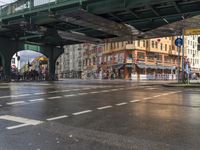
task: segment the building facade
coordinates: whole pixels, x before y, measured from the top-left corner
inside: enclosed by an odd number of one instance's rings
[[[21,66],[20,59],[20,53],[16,53],[16,55],[15,53],[11,60],[11,66],[12,70],[20,70]]]
[[[193,36],[186,36],[185,39],[185,49],[188,63],[189,61],[190,68],[192,73],[198,73],[199,75],[200,71],[200,51],[198,51],[197,47],[198,41],[198,37],[200,36],[196,35],[191,35]]]
[[[149,79],[156,80],[154,79],[163,80],[169,80],[167,79],[175,80],[177,77],[178,71],[182,72],[182,47],[178,49],[175,45],[175,41],[177,37],[165,37],[163,38],[159,38],[142,40],[132,41],[115,42],[96,45],[87,43],[68,46],[65,46],[65,50],[63,55],[58,59],[57,64],[57,73],[63,78],[89,78],[112,79],[112,78],[119,79],[129,79],[136,80]],[[186,36],[184,46],[185,52],[184,56],[190,60],[193,70],[199,70],[200,67],[198,66],[200,62],[199,57],[199,53],[197,50],[197,40],[193,37],[187,38]],[[180,52],[180,58],[178,55]]]
[[[100,78],[101,75],[100,74],[101,70],[100,69],[102,62],[102,54],[104,45],[102,44],[94,44],[87,43],[83,44],[83,72],[82,76],[84,79],[89,78],[93,79],[96,78]]]
[[[121,79],[131,79],[135,80],[140,79],[176,79],[176,74],[178,66],[178,48],[174,45],[176,37],[166,37],[164,38],[150,39],[146,40],[130,41],[110,43],[106,43],[103,54],[103,64],[102,66],[105,78],[111,78],[113,77]],[[182,54],[180,51],[180,65],[181,61]]]
[[[64,53],[58,58],[56,66],[56,73],[60,76],[58,77],[65,78],[81,78],[81,75],[83,71],[83,44],[79,44],[75,45],[69,45],[64,47]]]

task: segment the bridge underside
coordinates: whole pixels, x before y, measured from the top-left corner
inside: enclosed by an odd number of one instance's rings
[[[16,52],[20,50],[19,43],[26,43],[39,45],[47,48],[44,54],[49,55],[52,61],[51,66],[52,74],[56,68],[53,64],[58,56],[62,53],[62,48],[58,51],[53,51],[60,46],[89,42],[90,43],[102,43],[110,41],[114,41],[131,40],[145,38],[152,38],[164,36],[180,35],[183,27],[199,27],[199,18],[200,13],[199,8],[200,4],[200,0],[120,0],[51,0],[52,2],[46,0],[41,4],[36,4],[36,0],[19,0],[15,2],[1,7],[0,10],[0,53],[2,57],[2,63],[4,67],[4,72],[9,75],[10,64],[10,57]]]
[[[108,39],[114,40],[116,39],[131,38],[135,39],[142,38],[148,38],[172,35],[174,35],[173,26],[169,29],[163,28],[158,28],[166,25],[195,16],[200,14],[199,8],[200,4],[200,0],[159,0],[161,1],[153,0],[103,0],[99,1],[95,0],[59,0],[49,3],[45,3],[41,5],[31,5],[25,0],[18,0],[18,1],[7,6],[3,6],[1,9],[0,20],[0,37],[10,38],[23,41],[34,43],[52,45],[56,46],[73,44],[85,42],[91,42],[93,43],[104,42]],[[24,5],[27,4],[27,8],[19,10],[17,8]],[[30,2],[34,3],[34,1],[30,0]],[[179,35],[179,32],[175,33]],[[177,28],[174,28],[175,31]]]

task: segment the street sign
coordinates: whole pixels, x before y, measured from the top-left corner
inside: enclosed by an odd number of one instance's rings
[[[183,39],[182,38],[178,38],[175,40],[175,44],[177,47],[181,47],[183,44]]]
[[[200,35],[200,28],[192,28],[190,29],[185,29],[185,30],[184,34],[187,35]]]

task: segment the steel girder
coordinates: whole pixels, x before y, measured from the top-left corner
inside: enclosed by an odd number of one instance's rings
[[[58,31],[58,35],[63,39],[67,40],[76,41],[84,43],[103,43],[103,40],[99,39],[86,36],[86,35],[75,32],[68,32],[62,31]]]
[[[115,22],[104,18],[93,14],[86,11],[82,9],[79,9],[72,12],[70,12],[59,14],[59,19],[68,23],[70,23],[84,27],[90,28],[108,33],[114,35],[118,36],[135,35],[139,33],[140,32],[133,27],[129,25],[124,24]]]

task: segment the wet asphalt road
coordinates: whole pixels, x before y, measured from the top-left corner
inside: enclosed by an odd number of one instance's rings
[[[147,82],[140,83],[116,81],[92,81],[70,80],[64,80],[66,81],[48,82],[5,83],[0,83],[0,150],[136,150],[169,150],[200,150],[200,89],[167,88],[162,86],[158,83],[154,84]]]

